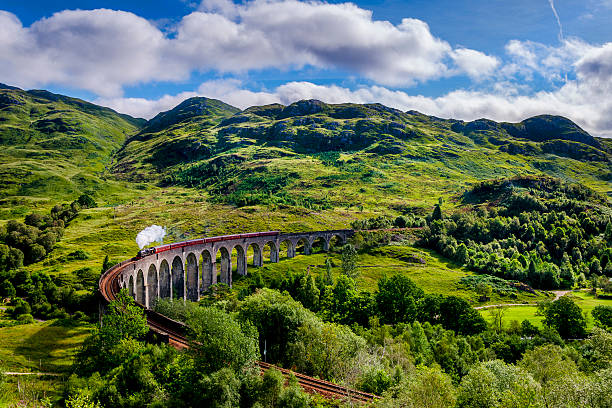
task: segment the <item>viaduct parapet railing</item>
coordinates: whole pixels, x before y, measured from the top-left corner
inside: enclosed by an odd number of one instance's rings
[[[165,298],[198,301],[201,295],[211,286],[218,283],[224,283],[232,287],[233,258],[236,263],[236,272],[240,275],[247,275],[248,265],[247,253],[252,250],[252,266],[261,267],[265,261],[276,263],[280,258],[280,250],[284,245],[287,259],[295,257],[299,249],[306,255],[311,253],[313,247],[319,245],[327,252],[333,240],[343,245],[355,231],[347,229],[296,233],[284,233],[273,231],[211,237],[164,245],[140,251],[138,256],[117,266],[120,268],[113,283],[114,290],[126,288],[136,301],[147,308],[152,307],[154,299]],[[268,259],[264,260],[264,253],[269,254]]]

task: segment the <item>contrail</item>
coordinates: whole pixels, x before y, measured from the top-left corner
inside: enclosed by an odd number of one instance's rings
[[[559,41],[563,42],[563,30],[560,18],[557,12],[554,4],[554,0],[548,0],[551,8],[553,12],[559,27],[559,33],[558,35]]]

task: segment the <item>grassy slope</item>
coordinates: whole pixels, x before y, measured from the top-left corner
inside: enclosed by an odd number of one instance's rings
[[[75,355],[90,332],[92,326],[88,324],[79,324],[72,326],[65,326],[56,321],[48,321],[10,327],[0,328],[0,370],[11,372],[37,372],[60,374],[60,376],[8,376],[6,386],[0,392],[0,406],[13,406],[20,401],[38,401],[46,397],[53,401],[60,397],[63,387],[63,383],[70,374],[70,369]]]
[[[557,156],[542,150],[543,144],[515,138],[502,129],[481,131],[471,131],[456,127],[457,121],[438,119],[419,114],[409,114],[375,105],[323,105],[320,112],[310,113],[313,107],[294,104],[284,109],[280,107],[261,113],[262,108],[253,108],[221,121],[223,114],[194,118],[130,140],[120,154],[114,170],[119,176],[139,180],[149,177],[160,179],[171,177],[180,184],[206,186],[205,190],[214,191],[212,198],[235,192],[247,194],[267,191],[266,183],[282,178],[280,185],[272,185],[271,192],[286,192],[295,197],[305,197],[331,203],[332,207],[364,206],[373,209],[406,205],[428,207],[441,195],[446,196],[460,192],[476,181],[491,178],[543,173],[571,181],[584,183],[605,194],[611,194],[609,161],[586,160],[593,157],[609,157],[607,144],[587,135],[590,141],[601,148],[596,156],[591,155],[592,146],[565,140],[556,141],[585,148],[570,152],[559,150]],[[326,152],[342,150],[340,157],[330,159],[325,157]],[[169,157],[174,159],[152,162],[151,157]],[[183,159],[174,165],[177,155]]]
[[[76,99],[41,91],[27,91],[0,88],[0,205],[0,219],[20,217],[22,213],[35,206],[49,207],[61,200],[70,201],[83,192],[90,192],[99,197],[103,195],[120,196],[125,187],[105,175],[105,168],[110,165],[112,154],[118,150],[128,135],[142,125],[143,121]]]

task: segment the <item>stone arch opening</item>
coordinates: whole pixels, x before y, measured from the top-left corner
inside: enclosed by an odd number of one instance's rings
[[[329,243],[329,247],[330,251],[335,252],[340,252],[342,247],[345,243],[344,238],[339,235],[332,235],[330,238]]]
[[[279,255],[278,248],[274,242],[272,241],[268,241],[264,246],[262,251],[263,253],[264,258],[268,258],[271,263],[275,263],[279,261]]]
[[[282,241],[279,246],[279,258],[285,258],[289,259],[294,257],[295,255],[295,249],[293,244],[290,240],[286,239],[286,240]]]
[[[232,265],[235,265],[234,271],[239,275],[243,276],[247,274],[247,268],[246,253],[244,249],[241,245],[235,245],[231,252],[231,257]]]
[[[167,298],[171,297],[171,287],[170,270],[168,262],[164,258],[160,265],[159,280],[159,298]]]
[[[194,253],[188,253],[186,260],[186,281],[187,299],[194,301],[199,301],[199,287],[198,272],[198,264],[196,256]]]
[[[129,289],[129,294],[133,299],[135,294],[134,287],[134,279],[132,275],[130,275],[129,280],[128,291]]]
[[[231,261],[230,252],[224,247],[220,247],[217,253],[217,263],[220,265],[218,278],[218,282],[228,284],[226,285],[231,286],[231,271],[232,273],[231,265]]]
[[[201,285],[201,289],[202,293],[206,291],[212,285],[216,283],[216,273],[210,252],[207,250],[203,250],[200,258],[201,272],[202,276]]]
[[[261,267],[263,264],[263,259],[262,250],[260,247],[257,243],[252,243],[248,246],[247,251],[247,257],[252,259],[252,265],[256,267]]]
[[[143,272],[140,268],[137,273],[136,284],[136,293],[135,291],[136,296],[135,300],[139,303],[144,305],[145,303],[145,296],[144,274]]]
[[[313,253],[318,253],[325,252],[327,249],[327,243],[324,237],[320,236],[313,239],[311,244],[311,248],[310,252]]]
[[[185,280],[184,277],[184,269],[183,262],[180,256],[176,256],[172,263],[171,277],[172,281],[172,299],[178,299],[182,300],[185,298],[184,287]]]
[[[158,280],[157,271],[155,265],[151,264],[148,270],[147,277],[148,304],[147,307],[153,307],[158,296]]]
[[[309,241],[305,238],[300,238],[297,242],[295,246],[295,251],[296,253],[300,253],[304,255],[309,255],[311,251],[310,245]]]

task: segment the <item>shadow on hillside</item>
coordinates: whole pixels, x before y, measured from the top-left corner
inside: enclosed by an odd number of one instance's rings
[[[69,371],[72,364],[72,359],[79,349],[81,342],[75,338],[80,338],[90,330],[87,327],[74,325],[62,325],[60,321],[60,324],[52,324],[42,326],[27,338],[23,339],[22,343],[15,348],[14,352],[26,358],[31,363],[27,365],[34,371],[57,373],[64,373]]]

